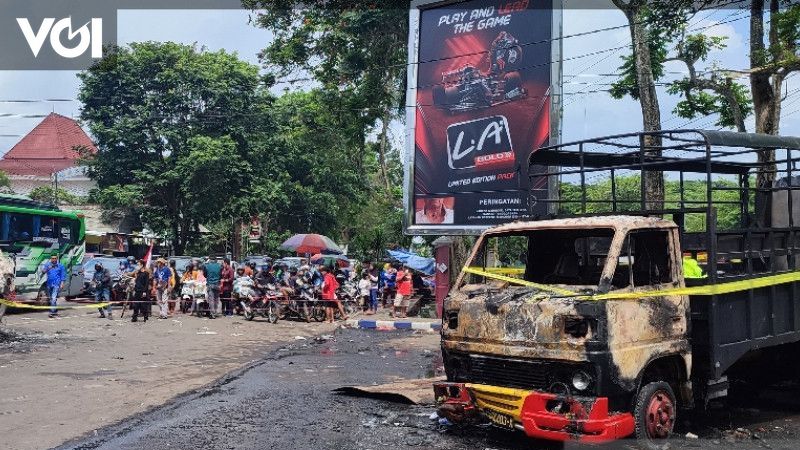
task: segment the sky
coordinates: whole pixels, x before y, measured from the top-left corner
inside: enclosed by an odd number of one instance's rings
[[[567,9],[563,11],[564,93],[564,118],[562,128],[564,142],[585,138],[640,130],[642,125],[638,103],[630,99],[620,100],[612,99],[607,91],[615,79],[612,75],[629,49],[630,38],[628,29],[624,28],[576,37],[570,35],[596,29],[624,25],[626,21],[622,13],[612,8],[587,10]],[[254,64],[259,64],[257,54],[271,39],[271,34],[248,23],[250,12],[242,10],[121,10],[118,14],[118,43],[123,44],[140,41],[172,41],[203,46],[211,50],[223,49],[238,53],[239,57]],[[55,112],[71,117],[78,117],[81,104],[76,100],[79,84],[75,71],[0,71],[0,154],[4,154],[40,121],[42,117],[20,117],[25,115],[40,116]],[[723,67],[745,69],[747,64],[749,12],[740,10],[724,9],[698,13],[689,26],[696,31],[727,38],[727,48],[711,53],[709,64],[716,63]],[[790,77],[787,83],[788,97],[785,101],[781,128],[784,135],[800,135],[800,77]],[[669,95],[659,86],[663,128],[717,128],[712,117],[692,121],[676,117],[672,112],[679,97]],[[667,81],[681,78],[687,70],[675,61],[667,66]],[[402,123],[392,126],[393,143],[404,148]],[[276,91],[307,88],[308,85],[287,84],[276,85]],[[753,127],[752,118],[747,124],[750,131]]]

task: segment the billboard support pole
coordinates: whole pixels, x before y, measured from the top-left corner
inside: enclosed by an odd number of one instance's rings
[[[553,0],[552,45],[551,85],[550,140],[550,145],[557,145],[561,143],[562,139],[563,99],[563,0]],[[554,215],[558,213],[560,194],[560,177],[548,177],[548,213]],[[549,166],[548,172],[552,172],[558,169]]]

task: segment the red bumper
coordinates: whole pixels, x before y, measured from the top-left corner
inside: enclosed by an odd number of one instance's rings
[[[495,413],[506,414],[514,420],[514,428],[523,430],[529,437],[557,441],[578,441],[586,443],[598,443],[607,442],[626,437],[634,433],[634,417],[629,413],[620,413],[608,414],[608,398],[568,397],[535,391],[525,391],[525,396],[519,397],[516,409],[509,405],[499,408],[483,408]],[[499,389],[486,386],[443,382],[434,384],[434,390],[439,407],[440,414],[455,422],[463,421],[483,412],[479,405],[481,396],[485,394],[484,388]],[[518,393],[523,391],[514,390]]]

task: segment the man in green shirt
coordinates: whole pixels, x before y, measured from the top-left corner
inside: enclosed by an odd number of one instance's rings
[[[207,287],[207,300],[209,307],[209,317],[213,319],[219,311],[220,303],[220,297],[222,266],[216,261],[216,257],[212,256],[204,267],[203,272],[206,279]]]

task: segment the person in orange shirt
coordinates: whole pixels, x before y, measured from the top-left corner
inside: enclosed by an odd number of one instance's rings
[[[409,304],[409,300],[412,293],[412,277],[411,272],[405,264],[397,273],[396,278],[397,293],[393,303],[395,317],[403,318],[407,318],[407,311]]]

